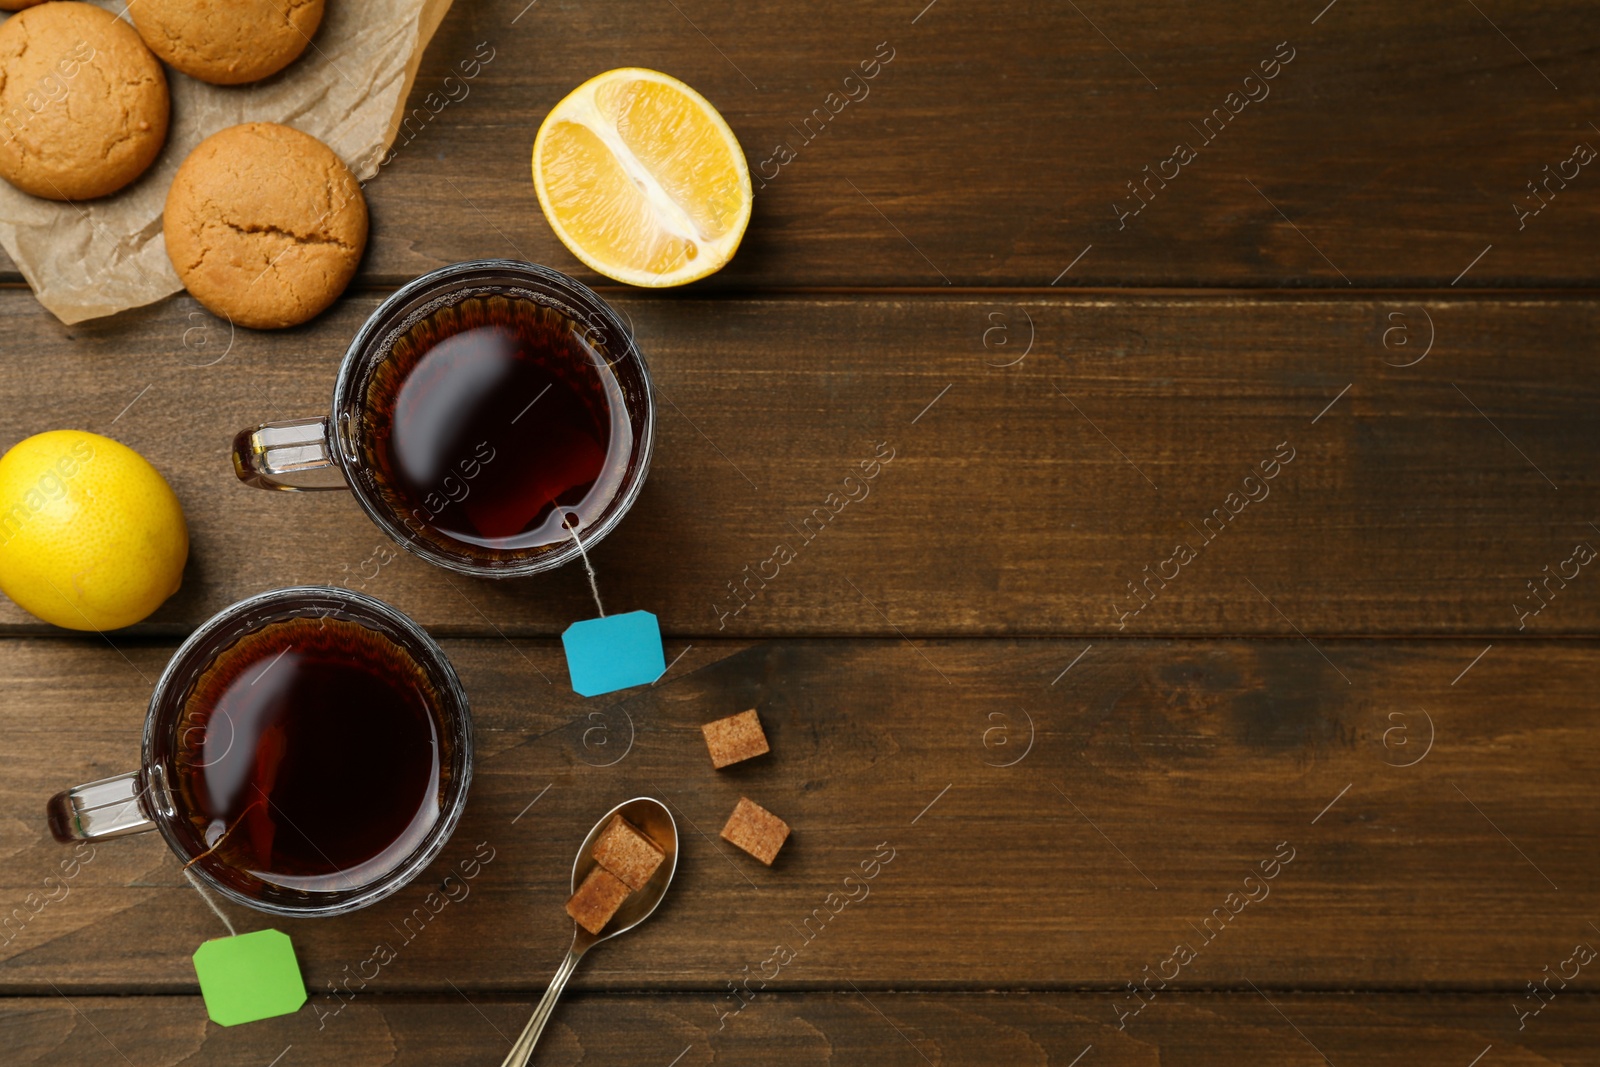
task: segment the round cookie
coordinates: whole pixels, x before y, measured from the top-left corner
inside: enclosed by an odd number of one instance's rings
[[[0,10],[16,11],[33,6],[45,0],[0,0]]]
[[[223,129],[200,143],[179,168],[167,196],[163,225],[167,254],[184,285],[205,307],[237,324],[258,329],[282,328],[307,321],[325,309],[344,290],[356,270],[367,238],[368,212],[360,184],[333,152],[318,139],[280,124],[250,123]]]
[[[101,8],[82,2],[53,2],[23,10],[0,25],[0,176],[31,195],[58,200],[90,199],[112,193],[139,177],[157,157],[168,133],[169,91],[160,65],[131,26]]]
[[[319,27],[325,9],[323,0],[139,0],[129,5],[129,13],[146,43],[161,59],[187,75],[212,84],[231,85],[257,81],[281,70],[301,54]]]

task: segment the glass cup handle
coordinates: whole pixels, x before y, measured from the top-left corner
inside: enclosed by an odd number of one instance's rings
[[[347,489],[348,483],[330,448],[328,418],[321,418],[269,423],[241,432],[235,437],[232,450],[234,469],[240,480],[261,488],[292,491]]]
[[[124,774],[68,789],[51,798],[47,806],[48,823],[53,836],[60,842],[117,837],[140,833],[156,828],[156,824],[146,814],[141,799],[143,791],[138,771]]]

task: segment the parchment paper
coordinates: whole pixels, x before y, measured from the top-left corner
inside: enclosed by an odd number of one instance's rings
[[[248,121],[271,121],[289,125],[325,141],[362,181],[374,176],[394,135],[424,49],[452,0],[327,0],[323,24],[303,54],[282,72],[252,86],[210,86],[166,67],[172,102],[172,120],[164,151],[143,177],[110,197],[71,204],[30,197],[0,179],[0,240],[44,306],[69,325],[153,302],[183,289],[165,252],[161,221],[166,194],[176,170],[196,144],[219,129]],[[125,8],[125,0],[92,0],[115,14]]]

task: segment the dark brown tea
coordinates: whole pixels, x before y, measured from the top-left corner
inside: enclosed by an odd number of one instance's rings
[[[619,381],[581,323],[530,299],[501,295],[469,298],[433,311],[398,337],[366,386],[366,413],[361,435],[367,464],[376,474],[376,488],[415,533],[441,535],[473,554],[524,553],[571,539],[563,517],[576,511],[581,529],[596,522],[619,491],[633,449],[633,434]]]
[[[271,622],[241,638],[215,658],[186,697],[177,728],[174,784],[196,837],[196,862],[228,868],[276,886],[303,892],[336,892],[358,888],[379,879],[412,854],[438,820],[451,766],[450,735],[436,717],[437,700],[428,676],[405,649],[381,632],[350,620],[302,617]]]

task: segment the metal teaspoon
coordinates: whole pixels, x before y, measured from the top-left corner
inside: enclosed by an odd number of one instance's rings
[[[678,832],[671,813],[661,802],[645,796],[627,801],[608,812],[593,827],[581,845],[573,865],[572,888],[573,893],[595,865],[591,852],[596,841],[613,816],[619,814],[641,830],[666,854],[664,860],[646,885],[627,897],[602,935],[593,935],[574,922],[574,935],[571,948],[501,1067],[527,1067],[536,1043],[554,1011],[555,1005],[582,957],[595,945],[635,928],[654,912],[663,898],[675,872],[678,853]]]

